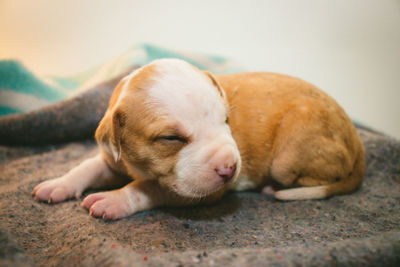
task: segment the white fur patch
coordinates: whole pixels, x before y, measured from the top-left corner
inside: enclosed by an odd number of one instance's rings
[[[236,165],[236,174],[232,181],[237,177],[240,170],[240,156],[239,151],[226,122],[228,110],[224,100],[219,90],[208,76],[185,61],[174,59],[160,59],[152,62],[150,66],[155,67],[151,77],[152,83],[147,89],[148,98],[143,105],[151,108],[161,119],[165,118],[169,123],[174,124],[190,139],[190,143],[180,150],[175,168],[177,193],[190,197],[202,197],[216,191],[224,185],[223,179],[217,174],[216,170],[224,166],[231,166]],[[121,101],[129,94],[129,82],[135,75],[139,75],[144,66],[124,78],[125,83],[116,102],[115,107],[119,106]],[[114,151],[112,143],[102,145],[118,159],[118,155]]]
[[[117,162],[120,160],[121,152],[122,151],[118,150],[117,149],[112,143],[110,139],[109,142],[109,146],[111,150],[113,157],[116,163]]]
[[[117,150],[117,149],[112,143],[111,138],[110,140],[109,138],[108,143],[102,142],[100,144],[101,148],[105,150],[107,153],[112,155],[114,159],[115,162],[118,162],[120,159],[121,153],[122,152]]]
[[[288,189],[281,190],[276,192],[275,195],[276,198],[282,200],[292,200],[313,199],[322,199],[327,197],[327,190],[329,186],[330,185],[324,185],[320,186],[317,186],[307,187]]]
[[[159,111],[170,119],[179,123],[184,129],[185,133],[190,136],[191,142],[180,151],[177,164],[175,169],[180,190],[178,193],[194,197],[204,196],[217,190],[223,185],[220,178],[215,171],[218,166],[237,163],[237,174],[240,169],[240,155],[235,142],[231,134],[229,126],[225,123],[228,111],[220,92],[209,77],[184,61],[175,59],[161,59],[154,62],[156,74],[153,78],[155,83],[149,90],[150,101],[156,103],[161,107]],[[221,154],[222,150],[226,152]]]
[[[253,189],[257,186],[256,185],[247,175],[240,175],[237,180],[237,182],[232,185],[232,189],[236,191],[243,191],[251,189]]]
[[[187,127],[193,129],[187,129],[194,133],[200,132],[201,128],[206,127],[208,128],[223,124],[227,116],[227,112],[218,90],[207,76],[196,69],[188,63],[184,61],[176,59],[162,59],[152,62],[156,67],[157,77],[153,77],[156,83],[150,89],[149,93],[151,98],[156,102],[161,103],[163,107],[167,110],[168,114],[175,118]]]

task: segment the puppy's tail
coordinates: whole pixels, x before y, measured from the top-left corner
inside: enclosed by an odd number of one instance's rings
[[[275,198],[282,200],[294,200],[317,199],[321,199],[329,197],[335,195],[350,193],[354,191],[360,187],[364,178],[365,172],[365,151],[362,145],[357,158],[355,162],[352,173],[347,177],[339,181],[332,184],[318,186],[304,187],[289,189],[282,190],[275,192]]]

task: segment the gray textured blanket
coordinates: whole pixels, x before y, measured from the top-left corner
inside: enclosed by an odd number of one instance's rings
[[[33,187],[41,181],[62,175],[83,160],[94,155],[98,151],[94,141],[76,141],[57,145],[13,147],[4,145],[0,147],[0,266],[203,266],[250,266],[273,265],[286,266],[303,265],[326,266],[346,265],[351,266],[400,266],[400,142],[381,134],[359,128],[359,132],[367,150],[367,176],[361,189],[351,195],[337,196],[325,200],[282,202],[256,192],[230,193],[218,203],[212,206],[172,209],[159,209],[140,213],[118,221],[107,221],[91,218],[76,199],[56,205],[35,202],[30,194]],[[86,133],[73,139],[89,135]],[[46,140],[45,135],[40,142]]]

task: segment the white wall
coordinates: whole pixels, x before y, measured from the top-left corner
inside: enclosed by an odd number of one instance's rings
[[[200,1],[158,0],[115,1],[95,0],[76,1],[72,0],[0,0],[0,58],[18,58],[38,74],[71,74],[95,65],[118,54],[135,43],[148,42],[170,48],[224,55],[234,59],[249,70],[262,70],[280,72],[297,76],[316,84],[335,98],[351,116],[400,139],[400,0],[394,0],[264,0],[204,0]]]

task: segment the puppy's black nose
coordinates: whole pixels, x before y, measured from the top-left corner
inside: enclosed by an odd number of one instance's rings
[[[230,166],[223,166],[215,169],[215,170],[219,176],[223,179],[224,183],[226,183],[230,181],[234,176],[236,171],[236,163]]]

